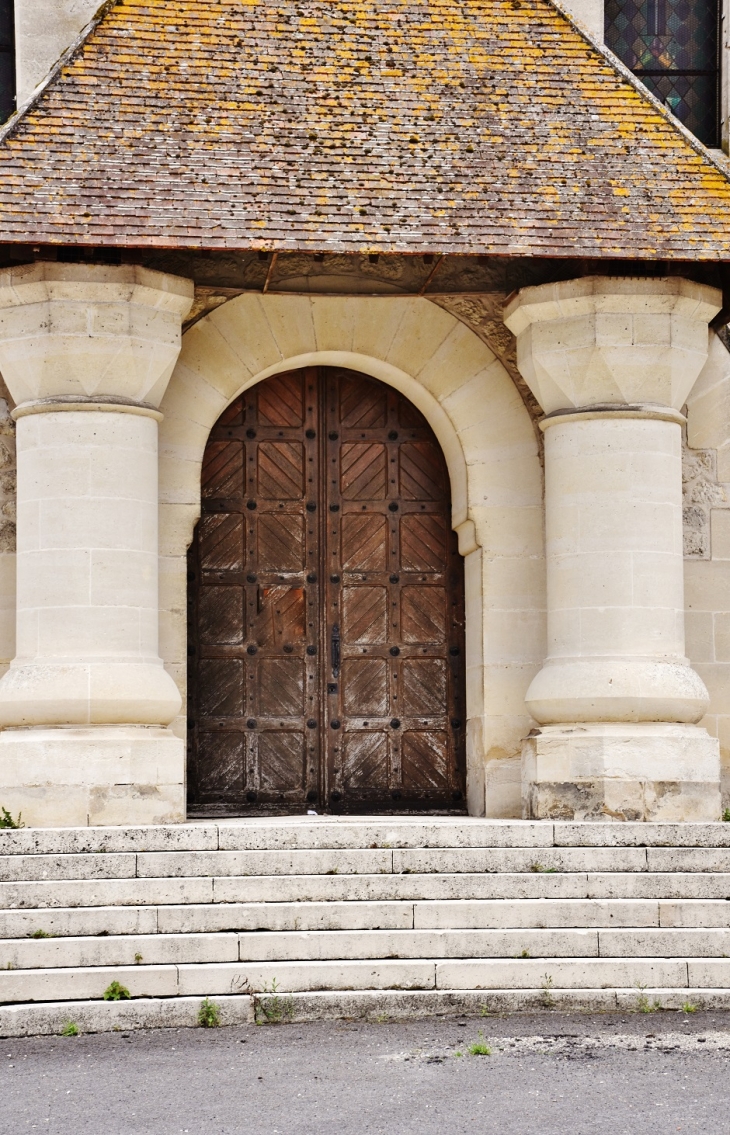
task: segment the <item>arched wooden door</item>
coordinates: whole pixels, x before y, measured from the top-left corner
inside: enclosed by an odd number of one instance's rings
[[[194,815],[232,815],[313,808],[336,811],[463,810],[465,710],[463,565],[451,527],[449,481],[441,449],[422,414],[399,392],[367,376],[332,368],[312,368],[277,375],[251,388],[226,410],[211,433],[202,465],[202,515],[189,553],[189,811]]]

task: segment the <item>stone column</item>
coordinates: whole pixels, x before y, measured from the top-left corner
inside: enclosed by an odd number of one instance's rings
[[[0,272],[0,369],[16,405],[18,474],[17,655],[0,684],[0,803],[36,826],[168,822],[184,820],[184,743],[167,728],[180,708],[180,694],[158,655],[157,409],[181,348],[181,319],[191,306],[193,288],[189,281],[136,267],[41,263]]]
[[[698,725],[708,704],[707,691],[685,656],[682,538],[681,409],[708,355],[708,323],[722,304],[717,290],[679,278],[633,279],[593,277],[524,289],[507,304],[504,320],[517,337],[518,366],[543,409],[548,615],[548,658],[527,691],[526,705],[538,724],[523,748],[523,809],[527,818],[663,820],[718,820],[720,811],[718,742]]]

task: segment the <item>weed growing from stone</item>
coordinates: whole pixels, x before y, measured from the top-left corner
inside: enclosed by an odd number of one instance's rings
[[[25,826],[22,821],[22,813],[18,813],[17,820],[13,818],[10,812],[4,807],[0,807],[0,829],[20,829]]]
[[[722,820],[725,822],[730,822],[730,808],[724,808],[722,815]]]
[[[547,867],[539,862],[535,862],[530,865],[530,870],[534,873],[557,873],[557,869],[553,867]]]
[[[104,992],[102,998],[106,1001],[117,1001],[131,999],[131,995],[128,989],[122,985],[118,980],[113,980]]]
[[[134,958],[135,964],[139,965],[143,960],[143,955],[139,952],[135,953]]]
[[[638,986],[639,992],[637,999],[637,1010],[642,1013],[646,1014],[661,1010],[661,1004],[658,1000],[650,1001],[645,992],[645,986]]]
[[[544,976],[541,988],[542,990],[541,996],[542,1006],[547,1009],[554,1008],[555,1000],[552,993],[553,984],[553,980],[552,976],[546,973]]]
[[[481,1030],[478,1035],[479,1036],[479,1040],[471,1044],[468,1049],[468,1053],[473,1056],[488,1056],[492,1054],[492,1050],[485,1042]]]
[[[198,1014],[198,1024],[204,1028],[220,1027],[220,1013],[219,1006],[207,997],[201,1003]]]
[[[280,996],[276,979],[272,979],[271,986],[264,984],[263,994],[253,993],[254,1020],[258,1024],[278,1024],[286,1020],[291,1020],[294,1010],[294,1001],[292,997],[284,997]]]
[[[69,1020],[63,1027],[60,1034],[64,1037],[75,1037],[79,1035],[79,1029],[75,1022]]]
[[[48,939],[53,937],[53,935],[39,928],[30,934],[29,937],[36,940],[41,939]]]
[[[691,1014],[698,1011],[698,1006],[690,1001],[686,1001],[682,1007],[682,1012]]]
[[[530,953],[527,949],[523,949],[518,957],[524,959],[528,959],[531,957]]]

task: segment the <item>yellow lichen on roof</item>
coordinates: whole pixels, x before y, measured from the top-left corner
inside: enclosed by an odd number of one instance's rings
[[[670,119],[546,0],[278,0],[166,0],[119,0],[0,145],[0,240],[182,247],[461,252],[522,255],[684,259],[717,259],[730,254],[730,182]]]

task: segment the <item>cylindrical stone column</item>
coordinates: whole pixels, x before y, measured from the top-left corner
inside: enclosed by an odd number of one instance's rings
[[[167,728],[180,708],[180,694],[158,655],[157,434],[160,402],[179,352],[181,319],[192,303],[190,282],[132,266],[40,264],[0,272],[0,369],[16,404],[18,471],[17,654],[0,685],[0,794],[22,810],[27,823],[49,824],[165,822],[184,818],[184,744]]]
[[[522,290],[509,305],[504,319],[517,336],[519,367],[544,409],[548,656],[526,693],[526,705],[538,724],[523,749],[523,799],[525,815],[536,818],[717,819],[719,814],[719,755],[717,741],[698,725],[709,703],[705,687],[685,656],[682,538],[681,409],[708,352],[708,323],[721,305],[716,291],[681,279],[635,279],[590,278]]]

